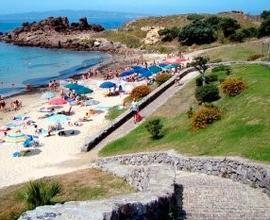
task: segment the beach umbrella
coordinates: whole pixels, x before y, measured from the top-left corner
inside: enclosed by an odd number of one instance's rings
[[[109,81],[105,81],[107,82],[103,82],[99,87],[104,89],[108,89],[113,88],[117,85],[116,84]]]
[[[28,136],[22,133],[21,131],[17,130],[18,131],[13,131],[7,134],[7,136],[3,139],[8,143],[22,143],[26,141],[27,139],[28,141]]]
[[[41,95],[41,99],[47,99],[45,100],[50,99],[56,96],[55,95],[53,92],[48,92],[50,91],[46,92]]]
[[[123,72],[118,76],[120,77],[126,77],[131,75],[135,73],[136,72],[132,69],[133,70],[128,70]]]
[[[158,73],[162,71],[162,68],[158,66],[154,65],[152,66],[151,66],[148,68],[151,73],[154,74]]]
[[[75,83],[71,83],[64,86],[64,87],[72,90],[76,89],[78,86],[79,85]]]
[[[134,69],[136,73],[137,73],[141,76],[139,77],[147,78],[153,75],[151,74],[153,73],[149,72],[151,71],[145,68],[136,68],[138,69]]]
[[[169,64],[162,63],[158,65],[160,66],[158,67],[162,67],[162,68],[168,65]]]
[[[48,116],[48,121],[53,124],[62,124],[70,120],[71,119],[67,116],[62,114],[55,114],[51,116],[49,118]]]
[[[63,105],[67,103],[67,101],[60,97],[57,97],[50,99],[49,102],[50,105]]]
[[[94,91],[84,86],[78,85],[74,90],[76,94],[80,95],[92,93]]]
[[[170,65],[166,65],[166,66],[162,68],[166,70],[176,68],[180,65],[176,64],[168,64]]]

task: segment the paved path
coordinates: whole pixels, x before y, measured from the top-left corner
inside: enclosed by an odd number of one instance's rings
[[[270,198],[259,189],[252,188],[247,185],[235,182],[231,180],[213,176],[209,176],[202,174],[179,172],[177,174],[177,182],[184,186],[183,197],[183,208],[186,213],[184,217],[191,220],[236,220],[240,219],[247,220],[270,220]]]
[[[199,73],[197,72],[194,72],[190,73],[181,80],[181,84],[182,82],[184,84],[181,86],[174,85],[168,89],[156,99],[147,106],[140,112],[143,117],[146,118],[156,111],[156,110],[168,101],[174,94],[180,90],[192,80],[196,77],[197,77]],[[90,151],[96,154],[107,144],[119,138],[124,136],[137,127],[140,123],[138,124],[134,124],[133,119],[131,119],[128,121],[116,130],[102,141],[92,150]]]

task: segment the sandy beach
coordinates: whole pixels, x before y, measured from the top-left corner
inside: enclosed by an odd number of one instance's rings
[[[85,168],[87,167],[90,161],[97,158],[97,152],[81,153],[81,147],[85,142],[86,138],[93,135],[103,129],[110,121],[106,120],[105,116],[110,107],[117,106],[122,106],[124,98],[129,94],[120,96],[106,97],[105,94],[109,91],[99,88],[100,83],[102,83],[103,79],[93,78],[95,79],[80,80],[79,83],[95,91],[87,96],[100,102],[97,106],[73,106],[72,109],[73,114],[70,118],[70,122],[73,123],[84,116],[89,109],[98,109],[103,111],[90,117],[91,121],[81,123],[81,126],[71,126],[66,123],[62,124],[65,130],[74,130],[76,135],[60,137],[55,133],[50,137],[39,136],[39,140],[40,146],[33,149],[33,152],[31,156],[13,158],[12,153],[23,150],[22,144],[4,143],[0,144],[0,187],[16,184],[43,177],[66,173]],[[44,113],[38,112],[40,108],[49,106],[47,100],[41,100],[41,91],[29,94],[24,94],[9,98],[7,101],[9,103],[11,100],[18,99],[23,102],[23,107],[18,111],[4,112],[0,112],[0,128],[13,120],[13,116],[23,115],[28,117],[38,125],[38,127],[46,130],[51,123],[46,119],[39,119]],[[23,134],[34,135],[35,130],[33,126],[19,127]],[[141,82],[125,83],[127,93],[133,88],[146,82],[142,81]],[[152,55],[147,55],[145,59],[150,62],[164,57],[157,54]],[[69,108],[69,103],[60,107],[57,111],[67,111]]]

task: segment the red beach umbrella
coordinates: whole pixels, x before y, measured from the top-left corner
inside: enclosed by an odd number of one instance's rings
[[[62,105],[67,104],[67,101],[60,97],[57,97],[50,99],[48,103],[51,105]]]

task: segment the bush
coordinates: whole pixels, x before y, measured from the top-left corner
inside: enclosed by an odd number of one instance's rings
[[[245,40],[246,36],[242,31],[243,30],[237,30],[235,33],[230,36],[230,40],[236,42],[243,42]]]
[[[148,121],[146,125],[145,126],[145,127],[147,130],[151,135],[153,139],[157,139],[161,137],[162,136],[162,132],[163,124],[162,124],[160,119],[154,119],[149,121]]]
[[[159,86],[169,80],[172,76],[171,74],[167,73],[159,73],[161,74],[157,74],[155,78],[156,82]]]
[[[196,92],[195,96],[197,100],[201,103],[208,102],[212,102],[218,100],[220,98],[219,94],[219,90],[217,86],[213,84],[209,84],[202,87],[198,87],[196,90]]]
[[[239,94],[243,91],[244,91],[246,87],[244,82],[239,79],[235,78],[228,78],[221,84],[221,88],[222,88],[224,94],[231,97],[235,96]]]
[[[200,107],[198,111],[194,113],[193,117],[192,118],[192,126],[194,130],[205,128],[210,124],[214,123],[213,122],[221,119],[222,113],[217,107],[210,107],[202,106],[204,107]]]
[[[57,183],[51,183],[47,181],[41,180],[39,181],[30,182],[27,186],[25,190],[21,193],[20,197],[27,205],[29,209],[33,209],[39,206],[49,205],[53,204],[52,200],[55,196],[61,192],[61,186]]]
[[[131,91],[130,97],[133,99],[136,99],[137,100],[142,98],[148,95],[151,91],[150,87],[149,87],[145,85],[140,85],[142,86],[139,86],[135,88]]]
[[[188,117],[188,118],[192,118],[194,114],[193,108],[191,106],[188,111],[186,113]]]
[[[254,61],[260,58],[264,57],[264,55],[260,54],[254,54],[256,55],[252,55],[247,58],[247,61]]]
[[[204,16],[199,14],[189,14],[187,17],[187,19],[192,21],[196,20],[200,20],[204,18]]]
[[[214,82],[218,81],[218,75],[214,74],[211,74],[205,77],[206,83],[207,84],[211,84],[209,83]],[[196,79],[196,86],[200,87],[203,84],[202,77],[200,77]]]
[[[230,75],[231,73],[231,67],[229,66],[224,65],[220,65],[218,66],[213,68],[212,71],[213,73],[217,72],[221,72],[221,71],[225,72],[226,75]]]

